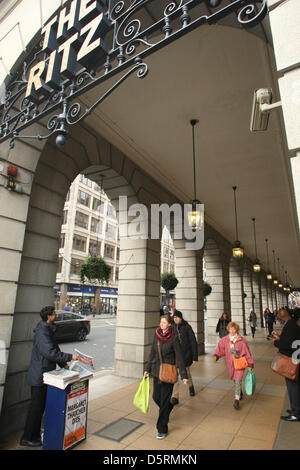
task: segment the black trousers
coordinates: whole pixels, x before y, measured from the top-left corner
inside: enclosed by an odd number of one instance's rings
[[[254,337],[256,329],[256,327],[251,327],[252,336]]]
[[[296,381],[292,381],[292,380],[285,378],[290,402],[291,414],[295,416],[300,419],[300,376]]]
[[[269,323],[267,324],[269,332],[269,335],[270,337],[274,329],[273,327],[273,323]]]
[[[168,428],[169,416],[173,408],[173,406],[170,402],[172,396],[173,388],[173,384],[169,384],[160,382],[158,378],[154,377],[153,380],[153,399],[159,408],[159,414],[156,426],[159,433],[168,433]]]
[[[24,430],[23,438],[30,441],[39,440],[40,438],[40,432],[42,419],[45,409],[46,403],[47,385],[40,386],[31,386],[31,403],[29,408]]]

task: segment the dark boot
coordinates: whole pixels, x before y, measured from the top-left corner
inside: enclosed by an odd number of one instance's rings
[[[190,396],[195,396],[195,390],[193,384],[189,389]]]
[[[175,406],[175,405],[179,404],[179,400],[177,398],[173,397],[172,397],[170,401],[171,404]]]
[[[239,407],[239,400],[236,399],[234,402],[233,407],[237,410],[241,409]]]

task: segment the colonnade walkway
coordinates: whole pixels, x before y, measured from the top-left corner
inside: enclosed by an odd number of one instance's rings
[[[139,380],[124,379],[107,374],[91,380],[87,433],[87,439],[73,449],[76,450],[221,450],[300,450],[300,422],[286,422],[279,419],[282,414],[287,415],[286,410],[289,406],[284,379],[273,372],[269,366],[277,350],[266,338],[266,329],[258,329],[255,339],[246,337],[255,361],[254,369],[257,380],[257,387],[254,395],[250,397],[245,394],[240,404],[240,410],[234,410],[233,405],[234,397],[233,382],[229,379],[224,358],[215,364],[212,359],[215,347],[207,347],[205,355],[199,357],[199,362],[192,366],[192,372],[196,395],[190,398],[187,385],[180,384],[180,395],[179,404],[174,407],[170,419],[168,436],[163,440],[157,440],[155,426],[158,413],[158,409],[151,397],[149,414],[144,414],[135,408],[133,404],[134,395],[138,387]],[[18,445],[21,432],[10,437],[0,448],[20,450],[25,448]],[[131,433],[121,429],[124,423],[139,422],[139,427]],[[115,423],[110,435],[107,425]],[[125,438],[121,437],[123,431]]]

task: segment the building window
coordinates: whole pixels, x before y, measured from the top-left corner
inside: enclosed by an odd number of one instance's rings
[[[107,216],[114,219],[116,218],[116,213],[114,207],[110,204],[108,204],[107,209]]]
[[[119,261],[120,259],[120,249],[121,248],[117,247],[117,251],[116,260]]]
[[[66,224],[68,219],[68,212],[69,211],[65,210],[63,212],[63,217],[62,224]]]
[[[65,244],[65,235],[66,235],[65,233],[61,233],[60,238],[60,248],[64,248]]]
[[[93,210],[98,212],[99,214],[103,214],[104,212],[104,202],[100,199],[94,197],[93,200],[92,208]]]
[[[84,191],[79,190],[78,195],[78,202],[83,205],[87,207],[89,207],[90,203],[90,196],[89,194],[84,192]]]
[[[80,174],[80,182],[85,185],[89,187],[92,187],[92,181],[84,176],[83,174]]]
[[[86,252],[87,240],[87,238],[85,237],[80,236],[76,234],[74,234],[73,239],[73,249],[79,251]]]
[[[75,225],[75,226],[82,227],[80,228],[88,229],[89,216],[81,212],[77,211],[76,210]]]
[[[70,274],[74,274],[78,275],[79,273],[80,266],[84,263],[84,260],[80,259],[72,258],[71,261],[71,265]]]
[[[175,258],[174,251],[172,250],[170,250],[170,260],[174,260]]]
[[[107,244],[105,244],[104,249],[104,256],[108,258],[114,259],[115,247]]]
[[[110,239],[115,240],[116,232],[116,227],[108,223],[106,225],[106,232],[105,234],[106,238]]]
[[[119,269],[117,266],[115,269],[115,281],[118,281],[119,279]]]
[[[92,217],[91,224],[91,231],[95,233],[102,234],[102,226],[103,228],[102,220],[96,219]]]
[[[96,240],[90,239],[89,246],[89,254],[92,256],[100,256],[101,252],[101,242]]]

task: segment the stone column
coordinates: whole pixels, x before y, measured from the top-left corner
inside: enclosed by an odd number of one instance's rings
[[[231,319],[240,325],[241,331],[246,332],[244,331],[245,325],[245,313],[244,292],[244,288],[242,272],[242,266],[241,262],[236,260],[232,258],[230,262],[230,289],[231,311]]]
[[[213,240],[208,240],[205,245],[204,253],[205,261],[205,267],[206,273],[205,280],[212,288],[212,292],[206,298],[207,336],[205,341],[209,344],[217,344],[219,337],[218,333],[216,333],[216,326],[221,315],[225,311],[224,304],[224,295],[223,272],[219,249]]]
[[[197,340],[199,354],[204,354],[204,334],[203,293],[203,251],[201,250],[197,251],[185,250],[185,240],[174,240],[174,246],[176,250],[176,276],[179,281],[176,291],[176,303],[178,310],[182,311],[184,318],[189,322],[193,329]]]
[[[251,274],[245,265],[243,273],[243,281],[244,293],[247,295],[244,297],[245,313],[245,334],[247,334],[251,331],[250,328],[249,323],[247,319],[248,319],[250,313],[250,309],[253,308],[254,310],[253,299],[253,295],[252,278]]]
[[[115,371],[116,375],[127,377],[142,377],[152,344],[155,330],[159,324],[160,292],[160,240],[143,239],[135,240],[120,238],[120,252],[118,298],[118,308],[115,353]]]

